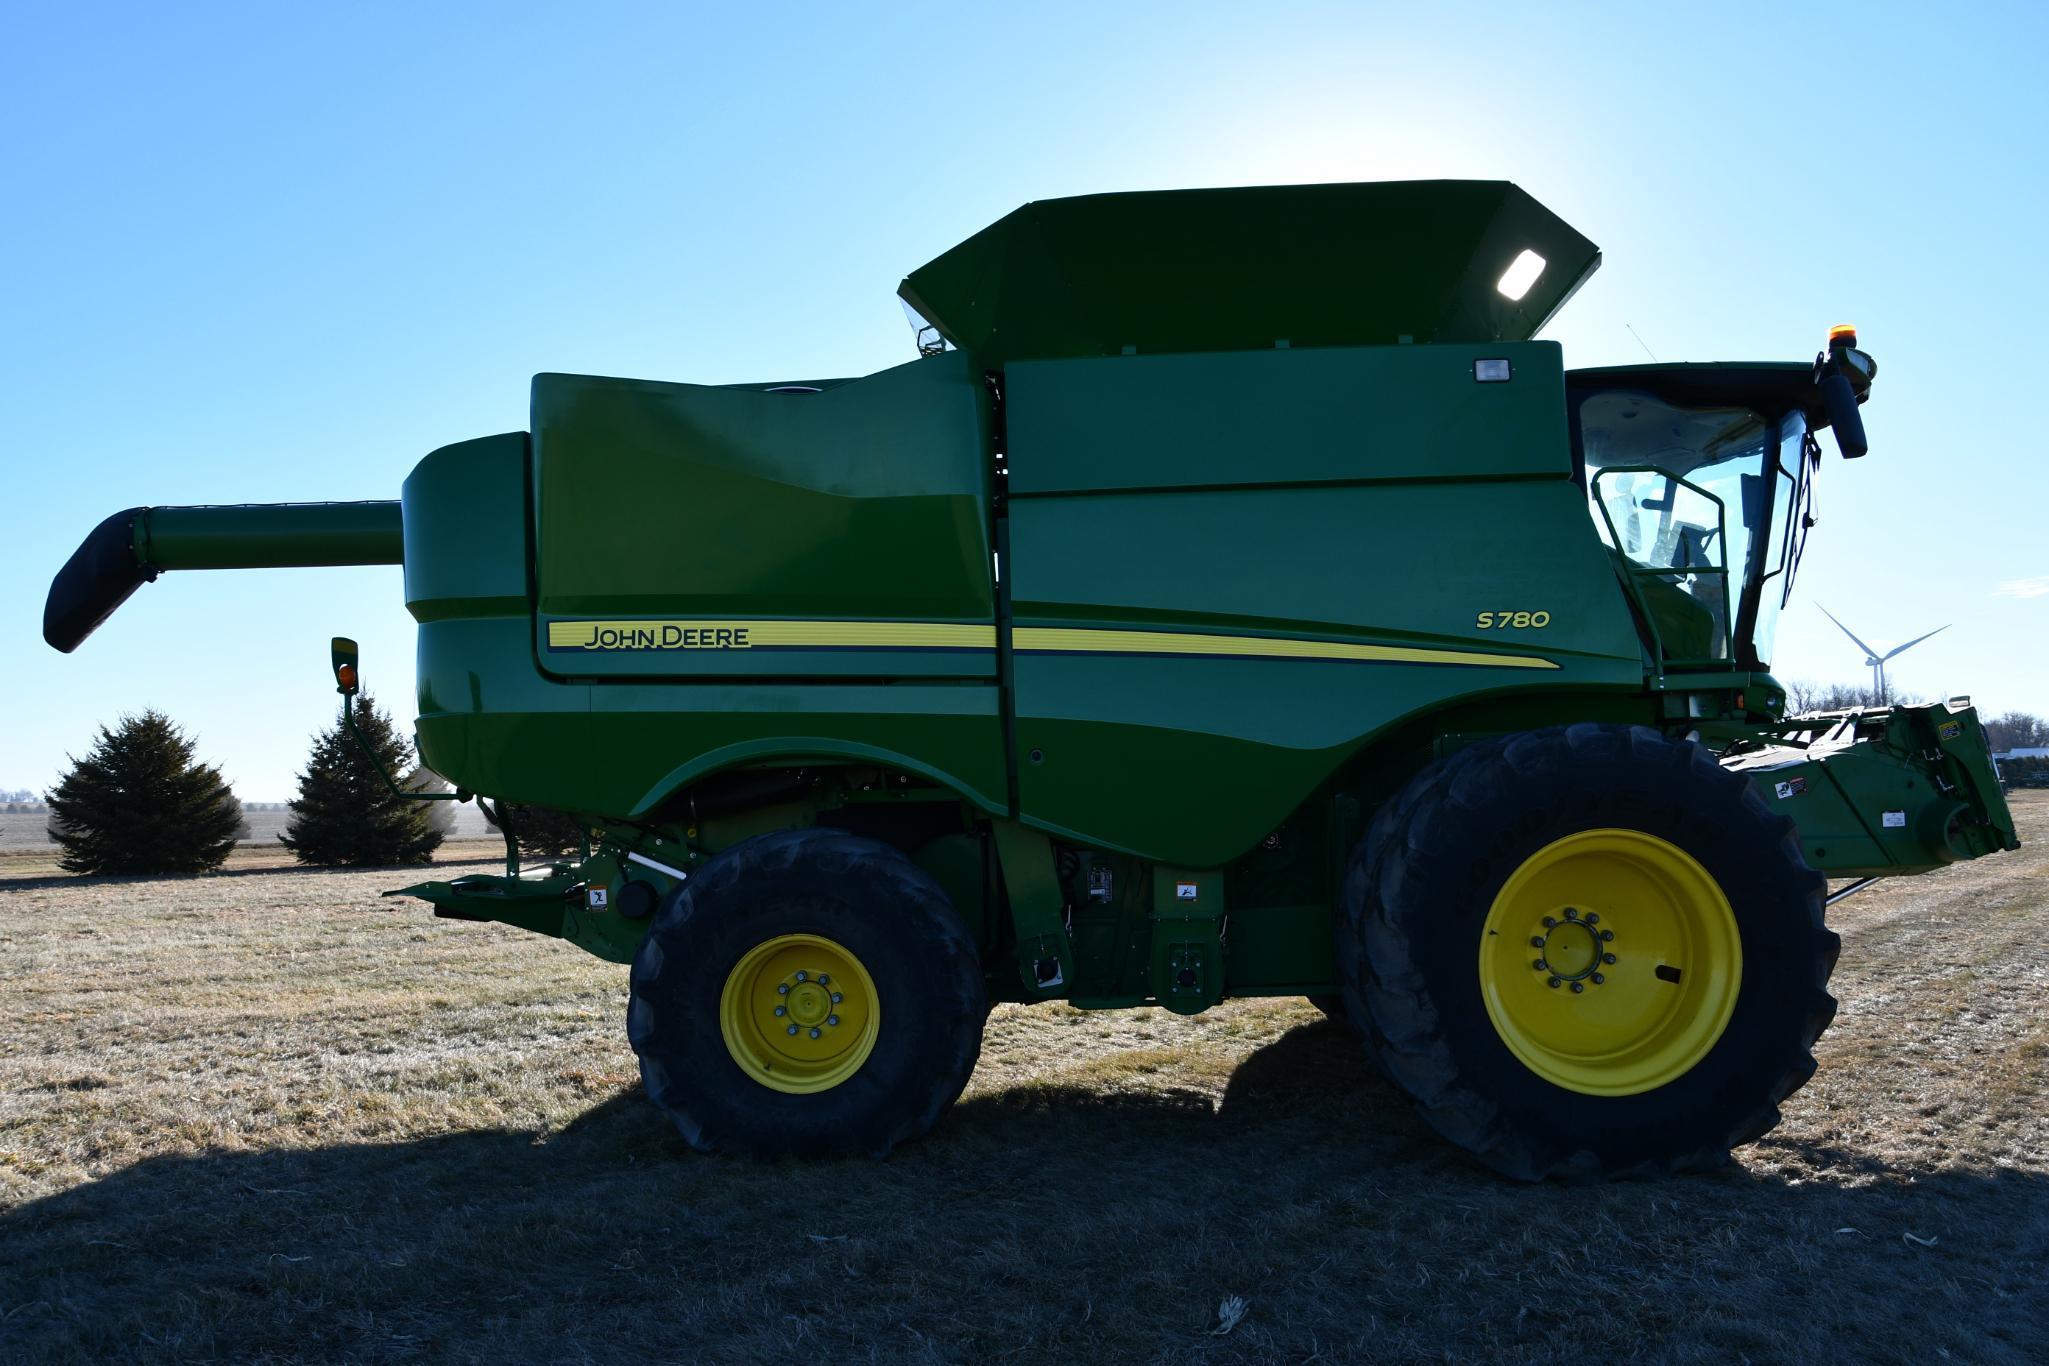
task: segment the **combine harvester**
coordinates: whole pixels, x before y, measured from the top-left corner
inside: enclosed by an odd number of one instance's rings
[[[1912,873],[2018,846],[1977,716],[1966,701],[1791,718],[1770,671],[1775,626],[1805,545],[1825,426],[1844,456],[1860,456],[1873,362],[1840,327],[1816,360],[1565,370],[1558,345],[1529,339],[1599,264],[1596,246],[1508,183],[1419,182],[1104,195],[1029,204],[909,275],[899,293],[927,321],[915,361],[860,379],[708,386],[545,373],[532,381],[531,430],[458,443],[425,457],[393,503],[129,509],[97,528],[52,585],[44,634],[67,652],[160,570],[400,563],[418,633],[418,752],[466,794],[577,812],[590,834],[581,860],[406,888],[448,918],[509,923],[632,965],[628,1030],[650,1094],[695,1147],[761,1154],[881,1153],[930,1129],[968,1081],[992,999],[1196,1013],[1234,996],[1308,996],[1349,1024],[1436,1129],[1501,1172],[1526,1179],[1704,1167],[1771,1129],[1834,1011],[1825,881]],[[355,646],[334,642],[341,692],[357,689]]]

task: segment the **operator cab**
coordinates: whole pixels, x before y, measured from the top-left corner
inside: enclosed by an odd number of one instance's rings
[[[1797,363],[1671,364],[1580,370],[1566,376],[1576,479],[1587,493],[1596,531],[1615,558],[1648,646],[1663,671],[1770,668],[1778,613],[1789,595],[1812,516],[1813,487],[1821,453],[1814,434],[1832,420],[1823,383],[1836,369]],[[1860,422],[1844,444],[1845,454],[1863,454]]]

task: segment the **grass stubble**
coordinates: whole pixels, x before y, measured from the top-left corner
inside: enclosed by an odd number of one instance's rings
[[[2049,800],[2017,794],[2025,850],[1864,892],[1831,912],[1846,942],[1834,986],[1843,1006],[1782,1126],[1713,1176],[1583,1187],[1511,1185],[1481,1171],[1422,1127],[1341,1030],[1298,1001],[1248,999],[1188,1020],[1157,1012],[998,1007],[969,1093],[934,1134],[881,1163],[768,1164],[690,1154],[643,1097],[623,1030],[625,970],[516,930],[436,921],[424,905],[379,898],[404,873],[261,871],[173,881],[0,880],[0,1359],[506,1360],[1199,1361],[1639,1357],[1667,1361],[1828,1359],[2020,1362],[2049,1358]]]

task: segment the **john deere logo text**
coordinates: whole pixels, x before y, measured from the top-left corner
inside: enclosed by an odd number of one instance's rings
[[[549,644],[551,648],[608,651],[690,650],[727,650],[751,648],[749,626],[703,626],[672,622],[628,623],[585,622],[561,622],[549,624]]]

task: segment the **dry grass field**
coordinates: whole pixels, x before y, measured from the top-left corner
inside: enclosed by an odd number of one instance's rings
[[[2021,794],[2024,851],[1869,891],[1838,906],[1841,1012],[1783,1126],[1719,1175],[1588,1188],[1512,1186],[1478,1170],[1416,1122],[1343,1033],[1300,1002],[1239,1001],[1199,1018],[999,1007],[969,1094],[937,1132],[883,1164],[773,1165],[692,1155],[643,1100],[623,1031],[625,971],[508,929],[436,922],[423,904],[379,899],[404,874],[264,872],[160,882],[16,879],[0,893],[0,1359],[919,1361],[1338,1361],[1371,1359],[2044,1361],[2049,1343],[2049,801]]]

